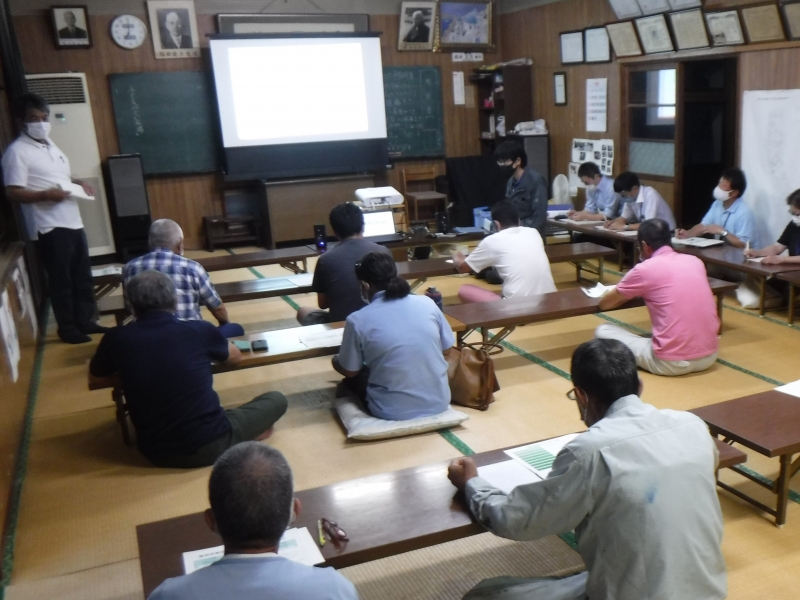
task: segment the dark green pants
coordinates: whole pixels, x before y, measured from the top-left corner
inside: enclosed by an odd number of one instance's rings
[[[231,427],[228,433],[198,449],[193,455],[175,456],[164,459],[151,460],[156,466],[168,468],[197,468],[213,465],[217,458],[229,448],[239,443],[254,440],[275,424],[287,410],[287,399],[281,392],[268,392],[257,397],[250,402],[233,409],[226,410],[225,414],[230,423]]]

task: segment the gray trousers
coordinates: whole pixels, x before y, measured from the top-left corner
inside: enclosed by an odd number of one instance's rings
[[[482,581],[465,595],[463,600],[587,600],[586,587],[589,572],[583,572],[576,575],[563,578],[536,578],[498,577]]]

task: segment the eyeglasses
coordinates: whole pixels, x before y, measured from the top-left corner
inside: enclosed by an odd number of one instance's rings
[[[577,401],[577,388],[573,387],[573,388],[569,390],[566,394],[567,398],[573,401]]]
[[[507,160],[509,161],[497,161],[497,165],[501,167],[513,166],[513,161]]]

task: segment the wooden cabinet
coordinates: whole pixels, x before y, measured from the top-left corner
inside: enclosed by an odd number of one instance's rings
[[[532,70],[530,66],[517,66],[511,65],[493,70],[476,69],[469,80],[477,86],[481,137],[481,150],[484,155],[492,154],[497,143],[504,141],[505,137],[498,134],[498,123],[502,123],[500,132],[510,133],[519,122],[534,121],[533,105]]]

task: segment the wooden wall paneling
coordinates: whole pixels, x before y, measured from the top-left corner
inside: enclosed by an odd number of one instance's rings
[[[620,65],[616,62],[598,64],[562,65],[560,61],[560,45],[559,36],[560,32],[602,25],[617,20],[608,3],[595,0],[565,0],[558,2],[500,16],[499,35],[503,60],[526,57],[533,60],[533,78],[534,116],[546,120],[551,140],[551,178],[560,173],[566,173],[571,154],[571,140],[576,137],[611,138],[619,145],[621,141],[620,132]],[[608,132],[589,134],[586,130],[585,104],[586,100],[586,81],[590,78],[608,78]],[[554,106],[553,74],[560,71],[566,72],[568,105]],[[614,172],[620,172],[620,164],[617,160]]]

